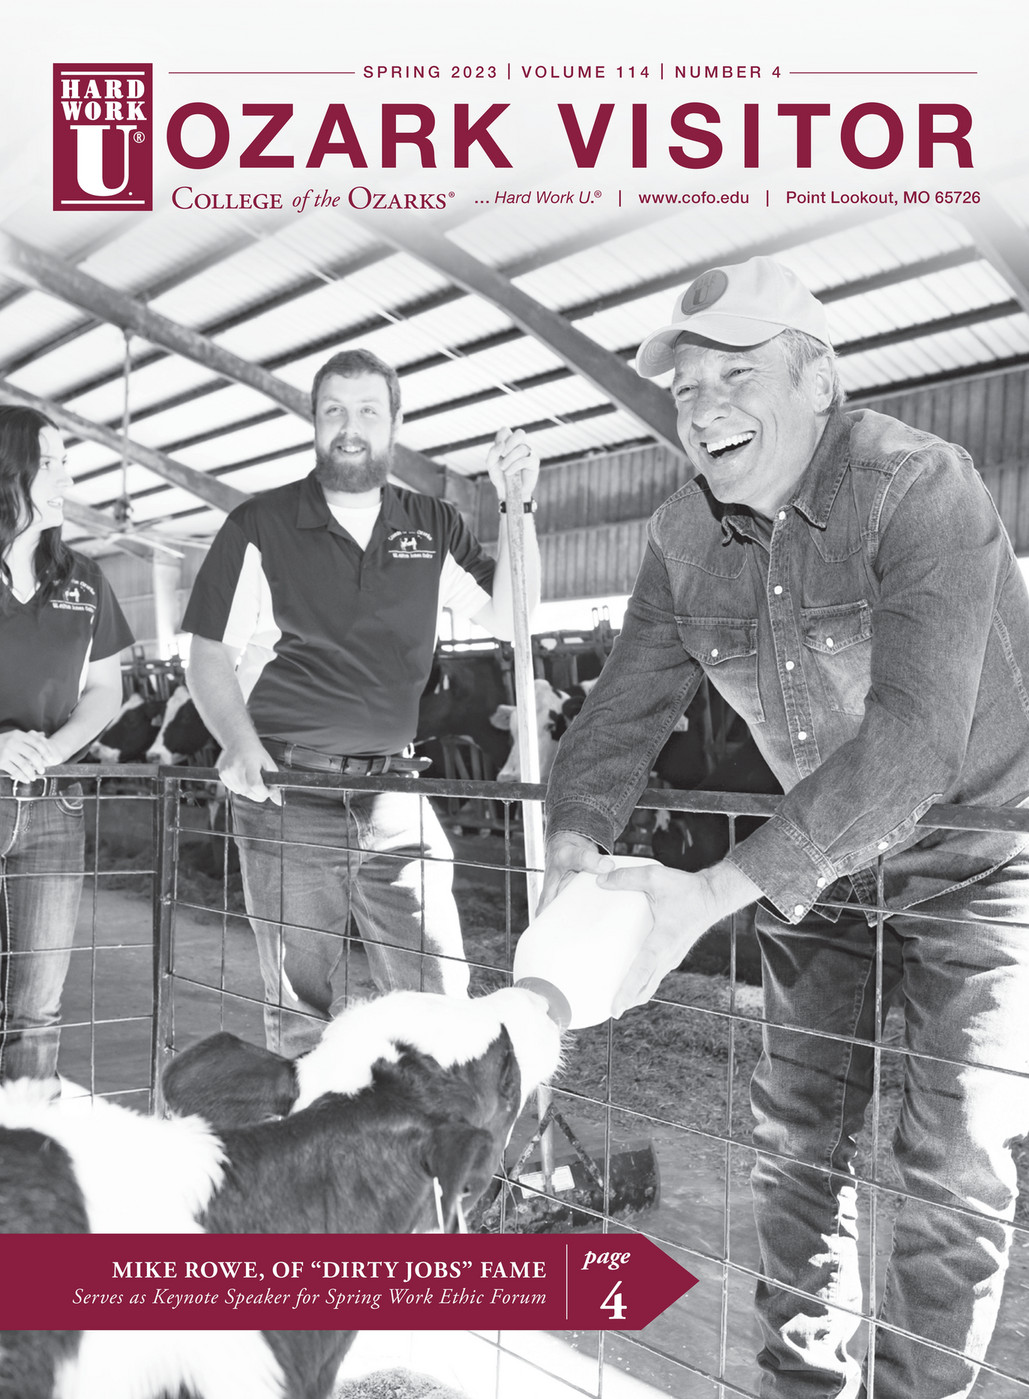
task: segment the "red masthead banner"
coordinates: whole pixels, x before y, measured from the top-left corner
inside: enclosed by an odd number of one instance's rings
[[[696,1284],[697,1279],[643,1236],[587,1234],[527,1235],[15,1235],[5,1235],[0,1287],[0,1325],[4,1330],[205,1329],[641,1329]]]

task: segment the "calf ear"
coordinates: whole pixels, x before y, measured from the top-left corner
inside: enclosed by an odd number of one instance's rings
[[[488,1130],[457,1123],[451,1123],[433,1128],[426,1165],[427,1173],[440,1183],[443,1230],[452,1233],[456,1226],[459,1204],[466,1210],[474,1205],[487,1186],[496,1165],[496,1143]]]
[[[200,1115],[217,1127],[243,1126],[288,1114],[297,1098],[297,1084],[293,1062],[262,1047],[251,1044],[230,1033],[222,1032],[200,1042],[176,1057],[161,1076],[166,1104],[179,1115]]]

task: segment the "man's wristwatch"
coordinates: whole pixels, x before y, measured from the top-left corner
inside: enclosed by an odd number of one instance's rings
[[[538,503],[535,498],[531,498],[523,502],[522,508],[524,514],[536,514],[538,507]],[[499,514],[507,514],[507,502],[503,499],[499,501]]]

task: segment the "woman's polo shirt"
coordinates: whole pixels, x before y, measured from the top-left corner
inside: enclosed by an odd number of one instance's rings
[[[21,603],[8,586],[0,584],[0,733],[14,729],[39,731],[49,736],[66,723],[77,704],[85,684],[89,664],[117,654],[133,643],[132,633],[108,582],[96,562],[74,552],[72,576],[44,603],[37,595]]]

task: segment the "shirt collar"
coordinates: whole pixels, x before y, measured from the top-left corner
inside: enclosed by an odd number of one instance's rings
[[[833,409],[810,462],[789,505],[800,512],[814,526],[824,529],[847,468],[849,460],[848,450],[850,427],[842,411]],[[721,519],[723,540],[727,542],[735,535],[750,539],[759,538],[759,529],[752,512],[744,507],[729,507],[724,509]]]
[[[296,519],[297,527],[303,529],[326,528],[338,531],[339,527],[330,511],[322,488],[312,471],[301,483]],[[411,522],[404,506],[394,487],[388,481],[382,489],[381,518],[387,523],[401,528],[410,527]]]
[[[792,504],[816,527],[824,529],[828,523],[828,518],[849,463],[848,451],[850,430],[849,424],[841,411],[833,410],[808,468],[801,480]]]

